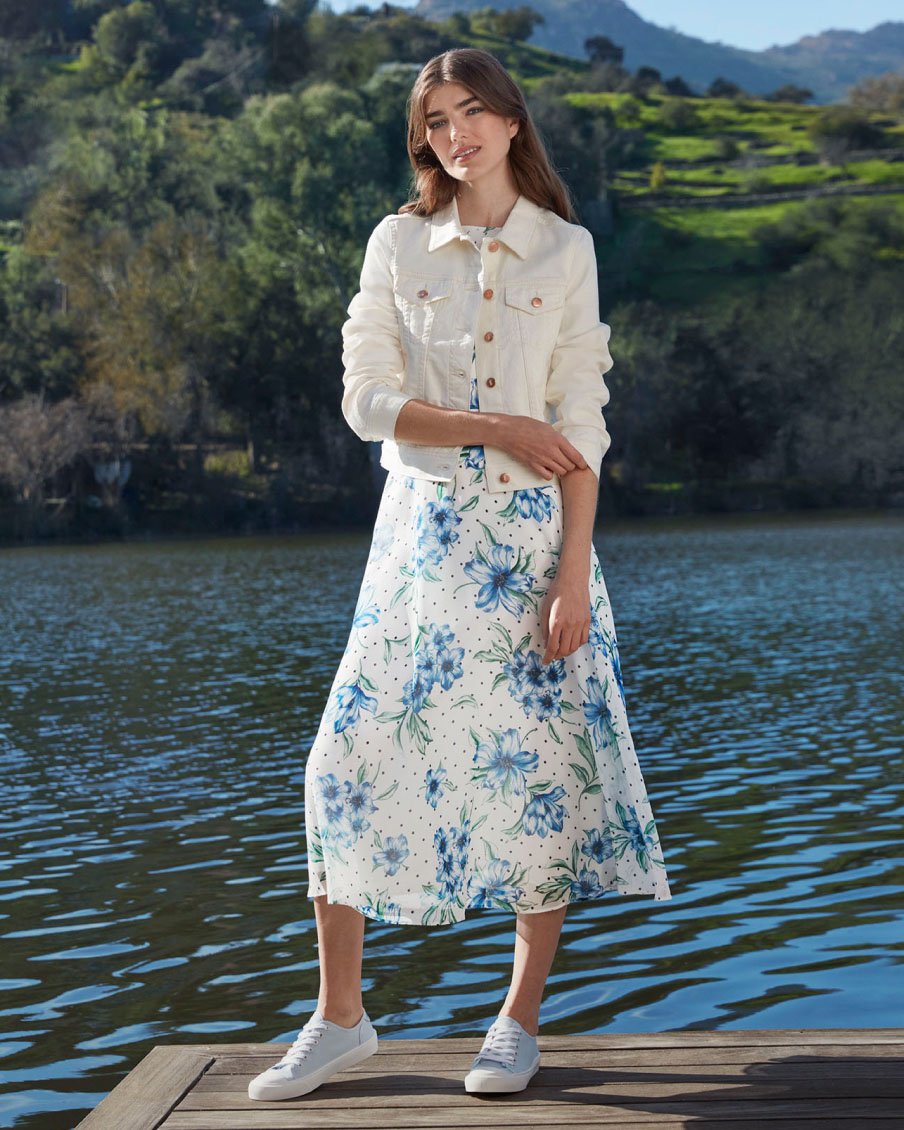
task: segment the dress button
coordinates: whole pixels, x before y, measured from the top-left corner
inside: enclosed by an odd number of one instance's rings
[[[489,288],[483,291],[483,298],[489,299],[493,298],[494,294],[493,289]]]
[[[493,331],[489,331],[484,334],[484,340],[488,342],[493,340],[494,336]]]
[[[542,303],[542,299],[536,296],[531,300],[531,304],[535,307],[539,307]]]
[[[499,243],[495,240],[493,240],[488,243],[488,251],[492,252],[496,252],[499,247]]]
[[[499,477],[501,482],[510,482],[510,475],[506,472],[502,472]]]
[[[428,296],[428,290],[422,289],[417,292],[418,297],[423,298]]]
[[[489,377],[485,382],[488,387],[494,387],[496,383],[495,378]]]

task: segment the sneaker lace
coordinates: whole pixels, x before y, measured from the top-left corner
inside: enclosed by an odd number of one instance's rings
[[[478,1058],[495,1061],[510,1067],[514,1062],[520,1035],[514,1028],[506,1027],[497,1027],[494,1023],[488,1031]]]
[[[279,1062],[279,1066],[291,1063],[300,1064],[324,1033],[326,1026],[320,1021],[312,1020],[305,1024],[283,1057]]]

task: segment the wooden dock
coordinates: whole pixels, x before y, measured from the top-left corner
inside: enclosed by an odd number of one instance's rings
[[[540,1033],[541,1067],[525,1090],[511,1095],[468,1095],[461,1082],[482,1042],[482,1036],[409,1040],[382,1038],[376,1054],[300,1099],[261,1103],[247,1098],[247,1082],[282,1056],[289,1044],[156,1045],[80,1124],[76,1130],[294,1130],[298,1128],[483,1128],[551,1126],[564,1130],[601,1126],[649,1130],[710,1125],[721,1130],[851,1130],[855,1128],[904,1128],[904,1028],[863,1029],[703,1030],[565,1036]]]

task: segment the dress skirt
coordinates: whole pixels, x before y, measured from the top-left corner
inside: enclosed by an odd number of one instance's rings
[[[612,611],[596,550],[590,552],[590,640],[571,654],[544,666],[539,604],[555,574],[563,532],[562,489],[557,479],[543,487],[493,493],[487,489],[482,446],[465,446],[450,482],[387,473],[351,629],[307,762],[304,781],[309,899],[325,893],[330,902],[352,905],[367,917],[392,923],[434,925],[461,921],[468,909],[539,912],[616,893],[672,898],[655,822],[630,734]]]

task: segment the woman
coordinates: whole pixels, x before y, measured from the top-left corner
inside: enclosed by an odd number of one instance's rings
[[[457,922],[469,908],[502,909],[518,915],[512,987],[464,1081],[467,1091],[520,1091],[538,1069],[538,1009],[568,904],[611,892],[671,897],[653,818],[627,724],[615,631],[602,572],[592,542],[601,461],[610,442],[601,411],[608,400],[609,327],[599,322],[596,262],[590,232],[575,223],[566,188],[551,167],[518,87],[495,58],[480,49],[456,49],[431,59],[418,74],[409,100],[408,151],[415,174],[415,199],[379,222],[367,244],[360,284],[343,327],[343,414],[361,439],[382,441],[381,464],[388,470],[351,632],[305,771],[305,805],[310,897],[315,903],[321,976],[318,1006],[283,1059],[250,1083],[252,1099],[298,1097],[376,1051],[377,1036],[361,1002],[364,918],[425,926]]]

